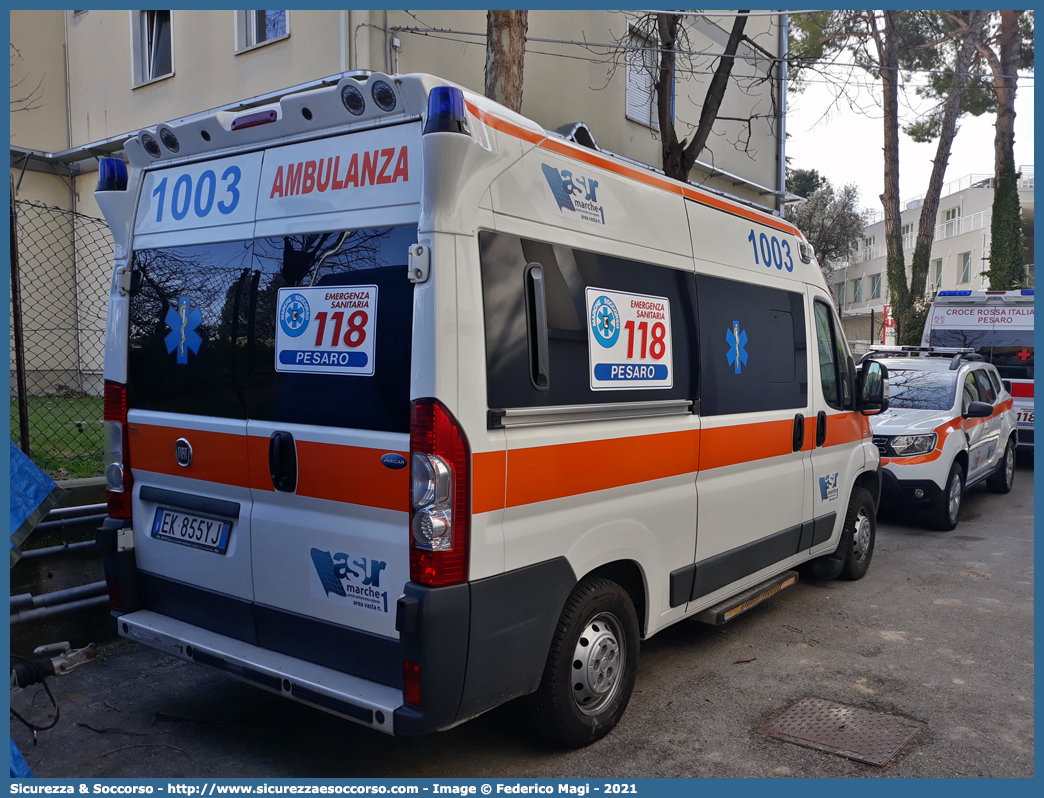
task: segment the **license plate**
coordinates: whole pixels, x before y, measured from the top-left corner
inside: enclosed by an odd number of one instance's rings
[[[157,508],[151,532],[153,538],[165,540],[208,551],[222,554],[226,553],[231,527],[231,521],[215,519],[168,508]]]

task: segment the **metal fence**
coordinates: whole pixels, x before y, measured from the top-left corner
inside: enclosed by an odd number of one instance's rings
[[[884,314],[876,310],[859,314],[849,313],[841,313],[841,324],[851,348],[853,355],[858,356],[867,352],[872,344],[882,344],[884,340]]]
[[[10,414],[12,438],[42,469],[59,478],[98,475],[102,466],[103,364],[106,313],[113,258],[113,241],[104,220],[30,201],[11,202],[11,349]]]

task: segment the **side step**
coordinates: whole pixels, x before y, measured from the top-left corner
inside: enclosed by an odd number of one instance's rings
[[[696,615],[696,620],[715,626],[721,626],[781,591],[796,584],[798,580],[798,573],[794,571],[786,571],[720,603],[703,611]]]

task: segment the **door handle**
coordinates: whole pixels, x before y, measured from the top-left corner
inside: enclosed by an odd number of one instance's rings
[[[825,411],[819,411],[817,415],[816,438],[816,448],[821,447],[825,444],[826,437],[827,417]]]
[[[793,451],[798,451],[802,449],[804,440],[804,434],[805,420],[803,414],[795,414],[793,432]]]
[[[270,472],[273,485],[276,490],[286,492],[292,492],[296,489],[297,473],[296,447],[292,434],[288,432],[278,431],[272,433],[270,439],[269,450]]]

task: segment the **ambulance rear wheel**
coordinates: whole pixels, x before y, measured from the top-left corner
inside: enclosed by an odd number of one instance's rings
[[[528,710],[531,724],[537,732],[557,743],[570,748],[580,748],[597,740],[609,732],[623,715],[633,691],[639,656],[639,626],[634,606],[625,590],[614,582],[599,577],[581,582],[569,597],[558,623],[538,691],[529,697]]]

